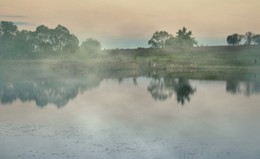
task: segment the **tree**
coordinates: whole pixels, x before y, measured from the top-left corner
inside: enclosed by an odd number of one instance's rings
[[[165,43],[168,39],[172,37],[172,35],[165,31],[157,31],[153,34],[152,38],[148,41],[148,45],[151,45],[152,48],[165,48]]]
[[[81,44],[80,48],[81,46],[82,51],[89,53],[96,53],[100,51],[101,49],[101,43],[98,41],[94,39],[90,38],[86,40]]]
[[[77,37],[75,35],[71,34],[70,33],[70,32],[66,27],[59,25],[54,29],[50,29],[47,27],[43,25],[37,27],[35,32],[32,33],[33,43],[35,50],[34,52],[65,52],[63,51],[70,52],[75,52],[78,48],[79,41]]]
[[[236,45],[239,45],[243,37],[243,36],[236,33],[233,34],[228,36],[226,40],[229,45],[234,45],[232,46]]]
[[[1,23],[2,23],[1,21],[0,26],[0,40],[2,38],[3,34],[3,28]]]
[[[16,25],[15,25],[11,22],[5,21],[1,21],[0,26],[0,38],[5,38],[5,39],[9,38],[13,38],[16,34],[18,31],[18,29]]]
[[[175,42],[177,44],[174,44],[178,47],[183,48],[191,47],[197,44],[197,42],[193,36],[192,38],[192,31],[188,31],[186,27],[184,27],[178,31],[177,34]]]
[[[245,45],[251,45],[251,44],[253,40],[254,34],[252,32],[249,32],[245,33],[245,41],[246,39]]]
[[[77,37],[75,35],[71,34],[70,33],[70,32],[66,27],[59,25],[53,30],[53,33],[51,37],[52,38],[54,39],[54,44],[53,49],[56,51],[66,51],[75,52],[78,48],[79,41]]]
[[[253,36],[253,39],[254,43],[258,44],[259,46],[260,42],[260,34],[257,34]]]
[[[16,52],[27,54],[28,54],[32,53],[33,47],[33,42],[31,38],[31,32],[26,30],[22,30],[22,31],[17,33],[15,40],[16,46],[14,47],[18,49],[17,50]]]
[[[171,36],[173,37],[170,37],[170,38],[166,40],[165,45],[167,48],[175,48],[176,46],[176,42],[177,42],[175,37]]]
[[[79,48],[79,41],[77,37],[73,34],[71,34],[69,30],[65,26],[59,25],[53,29],[43,25],[38,26],[35,31],[29,31],[25,30],[19,31],[16,25],[15,26],[12,22],[2,21],[0,23],[0,53],[6,57],[15,55],[15,57],[17,53],[25,54],[27,57],[30,53],[30,56],[37,56],[38,53],[42,54],[42,53],[46,54],[55,53],[69,53],[76,52]],[[101,50],[101,46],[100,42],[94,39],[88,39],[80,46],[84,51],[91,52],[96,52]]]
[[[0,26],[0,48],[4,53],[9,52],[11,52],[14,48],[15,45],[14,40],[15,37],[18,32],[18,30],[17,26],[12,23],[13,22],[1,21]]]
[[[51,37],[52,34],[50,29],[47,26],[41,25],[37,27],[35,32],[32,32],[31,35],[30,40],[32,40],[33,53],[34,52],[51,52],[53,51],[52,46],[53,48],[53,39]]]

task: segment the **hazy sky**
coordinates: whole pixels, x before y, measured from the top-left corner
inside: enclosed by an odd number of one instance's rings
[[[242,33],[249,31],[260,33],[260,18],[259,14],[260,0],[167,0],[77,0],[0,0],[0,20],[14,21],[18,25],[20,29],[30,29],[34,30],[39,24],[44,24],[50,27],[54,27],[61,24],[67,27],[70,31],[78,36],[81,41],[89,37],[94,37],[101,41],[104,48],[113,47],[130,47],[147,46],[147,42],[155,31],[160,30],[165,30],[173,34],[180,28],[184,26],[193,31],[194,36],[198,39],[199,43],[204,45],[225,44],[225,40],[227,35],[235,32]]]

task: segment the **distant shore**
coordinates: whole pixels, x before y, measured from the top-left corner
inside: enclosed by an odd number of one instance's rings
[[[225,79],[252,76],[256,76],[256,79],[260,78],[254,74],[259,74],[260,70],[260,46],[215,46],[213,47],[195,47],[188,50],[153,49],[128,49],[104,50],[101,54],[93,56],[88,56],[81,54],[75,54],[68,56],[64,56],[45,58],[0,59],[0,71],[2,78],[2,80],[30,78],[42,79],[57,78],[78,78],[83,79],[90,76],[94,76],[102,78],[107,77],[119,78],[145,76],[154,76],[158,75],[171,74],[183,76],[187,76],[187,78],[204,79]]]

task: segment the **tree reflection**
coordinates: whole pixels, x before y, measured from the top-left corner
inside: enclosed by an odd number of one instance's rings
[[[190,101],[190,95],[193,95],[196,89],[191,86],[188,80],[183,78],[179,78],[179,79],[174,88],[175,88],[176,96],[177,94],[177,100],[179,104],[179,101],[182,105],[185,104],[185,100]]]
[[[235,80],[228,80],[226,84],[226,91],[231,93],[234,94],[240,93],[240,90],[239,81]]]
[[[133,79],[133,83],[136,87],[138,84],[137,79],[138,78],[134,77],[133,77],[132,81]]]
[[[260,93],[260,82],[256,81],[244,81],[232,80],[228,80],[226,84],[226,90],[228,93],[235,94],[243,94],[247,96],[251,96],[252,94],[256,94]]]
[[[165,82],[164,79],[157,77],[154,78],[153,77],[149,84],[147,89],[151,94],[154,100],[155,98],[156,102],[157,100],[162,101],[164,101],[169,98],[172,97],[173,92],[171,91],[173,90],[169,89],[165,86]]]
[[[182,77],[178,78],[174,78],[169,76],[168,76],[161,78],[157,77],[153,77],[150,82],[147,89],[151,94],[154,100],[164,101],[172,97],[174,93],[176,94],[176,98],[178,103],[182,103],[180,104],[184,105],[186,101],[190,101],[190,96],[193,95],[196,90],[196,89],[191,86],[188,80]]]
[[[36,105],[40,107],[43,107],[49,104],[53,104],[59,107],[65,106],[70,100],[75,98],[80,92],[83,92],[91,88],[95,87],[99,85],[100,80],[86,80],[83,82],[73,82],[51,81],[38,81],[22,82],[18,82],[10,83],[0,82],[0,100],[2,104],[10,104],[16,100],[18,99],[22,101],[23,102],[28,102],[35,101]]]
[[[246,85],[246,93],[244,93],[248,96],[250,96],[252,94],[259,94],[260,92],[260,82],[259,81],[256,81],[252,82],[247,82]]]

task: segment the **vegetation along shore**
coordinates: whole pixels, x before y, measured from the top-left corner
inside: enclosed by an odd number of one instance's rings
[[[187,71],[193,69],[259,69],[260,61],[260,55],[259,34],[248,32],[244,35],[235,33],[227,36],[227,43],[230,45],[222,46],[200,46],[197,42],[191,31],[184,27],[178,31],[175,36],[165,31],[158,31],[154,33],[148,43],[152,47],[148,48],[124,49],[102,49],[101,43],[93,38],[89,38],[80,43],[77,37],[69,31],[66,27],[59,25],[53,29],[43,25],[37,27],[35,31],[29,31],[25,30],[19,31],[17,26],[10,22],[2,21],[0,27],[0,51],[1,63],[20,63],[16,61],[30,62],[33,63],[32,60],[36,63],[47,62],[54,64],[57,68],[64,68],[68,63],[72,63],[81,69],[108,70],[137,70],[141,71],[154,70],[162,70],[171,72],[178,71]]]

